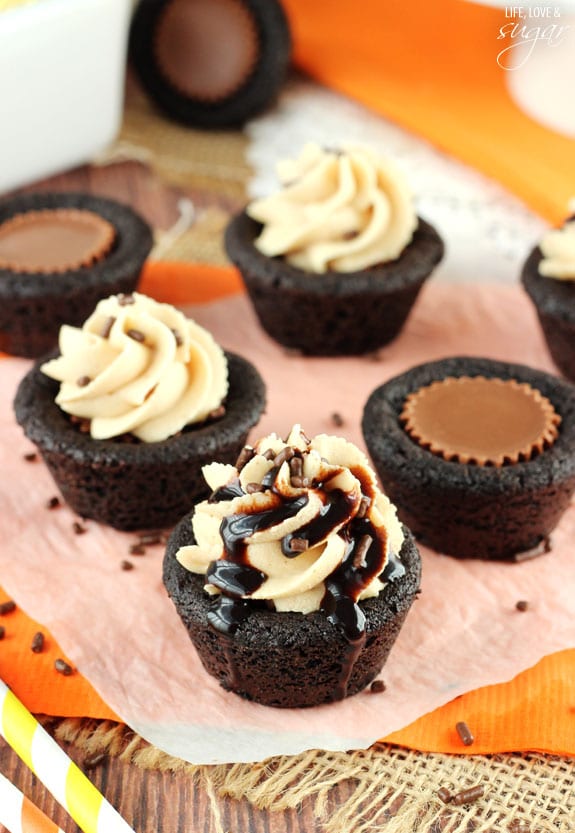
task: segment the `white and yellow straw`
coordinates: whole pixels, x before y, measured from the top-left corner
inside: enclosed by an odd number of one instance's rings
[[[82,772],[35,719],[4,683],[0,679],[0,733],[11,747],[46,787],[54,797],[69,814],[84,833],[134,833],[133,829],[129,826]]]

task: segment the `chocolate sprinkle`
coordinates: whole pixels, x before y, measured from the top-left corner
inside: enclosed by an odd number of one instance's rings
[[[361,537],[355,548],[353,560],[353,566],[358,570],[365,566],[367,553],[373,541],[373,536],[366,534]]]
[[[475,738],[474,737],[468,725],[463,721],[459,721],[461,722],[457,722],[455,727],[460,739],[465,746],[469,746],[473,744]]]
[[[46,506],[47,509],[52,510],[60,507],[60,500],[57,496],[53,496],[47,501]]]
[[[383,680],[376,679],[371,683],[370,688],[371,693],[382,693],[386,690],[386,686]]]
[[[95,768],[106,760],[108,756],[105,752],[100,752],[86,758],[83,763],[83,770],[91,770]]]
[[[65,676],[69,676],[72,675],[73,671],[72,667],[64,660],[59,658],[54,661],[54,667],[57,672]]]
[[[13,600],[9,600],[0,604],[0,616],[6,615],[12,612],[16,609],[16,604]]]
[[[132,328],[126,331],[126,335],[135,341],[139,343],[144,343],[146,338],[145,334],[140,331]]]
[[[40,653],[44,650],[45,638],[43,632],[37,632],[34,636],[31,645],[31,651],[35,653]]]
[[[294,449],[290,446],[286,446],[276,455],[273,461],[274,466],[281,466],[284,462],[289,461],[294,457],[295,453]]]
[[[109,338],[110,333],[114,323],[115,323],[116,319],[114,316],[109,316],[105,321],[100,334],[102,338],[106,339]]]
[[[4,639],[6,631],[4,626],[0,626],[0,641]]]
[[[244,446],[237,459],[235,465],[235,467],[239,473],[245,465],[255,456],[255,452],[253,448],[249,446]]]
[[[523,612],[528,610],[529,605],[528,601],[524,600],[520,600],[518,601],[517,601],[515,606],[517,611]]]
[[[371,499],[366,496],[362,496],[358,509],[356,517],[360,519],[365,517],[369,508],[371,505]]]
[[[292,479],[297,478],[301,479],[303,472],[303,462],[301,457],[295,456],[289,461],[290,472]]]
[[[269,461],[273,461],[274,460],[276,455],[274,451],[271,449],[267,449],[262,456]]]
[[[30,452],[23,455],[23,459],[27,462],[33,462],[37,461],[38,457],[37,453],[35,452]]]
[[[331,420],[334,426],[338,427],[342,427],[345,423],[344,419],[340,413],[338,412],[333,412],[331,415]]]
[[[437,793],[438,798],[445,804],[450,803],[453,797],[451,791],[445,787],[441,787]]]
[[[79,377],[76,382],[77,387],[85,387],[89,385],[92,380],[90,376],[86,375]]]
[[[121,569],[124,571],[130,571],[134,569],[134,564],[131,562],[127,560],[122,560],[121,565]]]
[[[452,797],[452,804],[458,806],[475,802],[478,799],[484,795],[484,789],[483,785],[477,785],[477,786],[461,791]]]
[[[306,551],[310,545],[306,539],[294,537],[290,539],[289,545],[289,549],[293,552],[298,552],[298,553]]]
[[[129,553],[132,555],[141,556],[145,555],[146,550],[142,542],[136,543],[130,545],[129,549]],[[125,562],[128,563],[130,562]]]
[[[82,524],[77,521],[74,521],[72,527],[75,534],[78,535],[85,534],[87,530],[86,529]]]

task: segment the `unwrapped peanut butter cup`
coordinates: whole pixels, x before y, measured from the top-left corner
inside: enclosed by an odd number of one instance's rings
[[[276,93],[285,76],[289,62],[291,42],[287,19],[278,0],[141,0],[134,14],[131,32],[131,55],[133,63],[145,88],[154,101],[172,118],[193,126],[214,127],[239,124],[266,106]]]
[[[0,225],[0,268],[19,273],[31,273],[42,274],[61,273],[89,266],[105,257],[112,247],[115,237],[114,225],[93,212],[77,209],[47,209],[38,211],[31,211],[15,215]]]
[[[498,467],[529,460],[553,444],[558,435],[558,426],[561,420],[550,401],[536,389],[527,384],[508,379],[463,376],[441,379],[412,393],[406,398],[400,418],[405,430],[416,443],[448,461]]]

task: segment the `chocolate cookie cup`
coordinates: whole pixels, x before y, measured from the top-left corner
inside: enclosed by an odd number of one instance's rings
[[[260,253],[253,243],[263,227],[244,211],[234,217],[226,228],[225,243],[227,254],[239,270],[261,325],[272,338],[287,348],[301,350],[304,354],[321,356],[358,355],[373,351],[391,342],[400,332],[425,281],[442,258],[444,250],[443,242],[433,227],[420,218],[412,240],[397,259],[357,272],[327,272],[314,277],[279,257],[271,258]]]
[[[275,0],[141,0],[135,11],[131,29],[130,46],[131,60],[147,93],[168,116],[187,125],[203,128],[214,128],[238,125],[266,107],[274,98],[286,75],[290,58],[291,38],[287,19],[280,3]]]
[[[244,444],[249,430],[258,422],[265,405],[265,386],[258,372],[248,361],[234,354],[226,354],[228,362],[229,387],[224,414],[198,425],[188,427],[179,434],[157,442],[126,442],[119,439],[95,440],[79,429],[54,401],[59,385],[40,371],[40,366],[49,356],[37,363],[20,383],[14,405],[16,416],[26,435],[38,448],[64,499],[79,516],[92,519],[120,530],[134,530],[171,528],[189,508],[190,504],[206,495],[207,491],[200,468],[209,461],[233,462]]]
[[[18,356],[36,358],[55,347],[61,324],[81,324],[100,299],[114,293],[128,293],[136,288],[143,264],[152,246],[152,233],[147,223],[128,207],[111,200],[80,193],[38,193],[9,198],[0,202],[0,350]]]
[[[522,285],[533,303],[550,353],[556,365],[564,376],[575,382],[575,280],[559,280],[541,275],[538,268],[544,256],[538,245],[531,252],[524,265],[521,276]]]
[[[380,386],[370,396],[364,410],[362,425],[364,438],[386,494],[396,504],[400,518],[421,542],[440,552],[461,558],[522,560],[521,555],[546,541],[570,503],[575,486],[575,386],[551,375],[522,365],[471,357],[455,357],[418,366]],[[460,438],[447,437],[444,430],[455,407],[452,402],[444,420],[439,412],[436,419],[437,435],[432,437],[423,408],[415,418],[409,413],[414,396],[428,395],[434,384],[465,377],[500,380],[490,399],[504,412],[504,399],[512,410],[505,419],[506,441],[523,418],[521,399],[525,400],[525,425],[533,420],[542,429],[531,445],[518,436],[515,452],[502,454],[494,439],[499,433],[492,425],[493,452],[485,448],[485,427],[477,433],[481,445],[467,454],[456,446]],[[502,382],[509,386],[510,396],[500,394]],[[463,415],[454,422],[460,427],[468,419]]]
[[[175,528],[168,542],[163,567],[163,581],[207,672],[216,678],[224,689],[233,691],[245,699],[280,708],[299,708],[329,703],[357,693],[366,687],[378,674],[386,661],[419,588],[421,569],[420,557],[412,535],[404,528],[404,541],[400,554],[405,570],[404,575],[389,581],[377,597],[360,601],[359,605],[365,616],[366,638],[347,683],[342,685],[347,673],[346,663],[354,651],[341,628],[331,623],[321,611],[304,614],[295,612],[277,612],[253,603],[253,609],[232,634],[227,634],[211,626],[209,617],[215,602],[204,590],[204,578],[183,568],[176,558],[177,549],[194,543],[190,512]]]

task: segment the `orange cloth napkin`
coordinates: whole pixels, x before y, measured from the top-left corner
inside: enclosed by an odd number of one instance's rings
[[[469,753],[492,753],[501,751],[534,749],[559,754],[575,754],[575,721],[573,715],[575,700],[575,650],[566,650],[546,657],[508,683],[485,687],[462,696],[387,737],[387,741],[426,751]],[[33,712],[65,716],[79,716],[118,719],[77,671],[71,677],[63,677],[54,671],[54,660],[62,654],[50,634],[46,634],[46,651],[39,656],[30,650],[33,635],[42,628],[19,609],[0,618],[6,632],[4,640],[0,644],[0,675]],[[162,301],[177,303],[196,303],[241,292],[241,281],[234,269],[161,263],[147,265],[140,289]],[[458,720],[465,720],[475,733],[475,743],[469,747],[463,746],[454,729]],[[0,603],[7,597],[0,594]]]
[[[506,92],[506,71],[497,65],[497,55],[508,41],[497,40],[500,27],[507,22],[504,11],[458,0],[410,0],[406,2],[382,2],[378,0],[315,2],[308,0],[283,0],[294,35],[294,57],[297,65],[315,79],[358,100],[432,142],[436,146],[500,181],[546,219],[558,224],[567,214],[567,200],[575,195],[575,142],[539,125],[519,110]],[[540,42],[538,49],[553,48]]]

